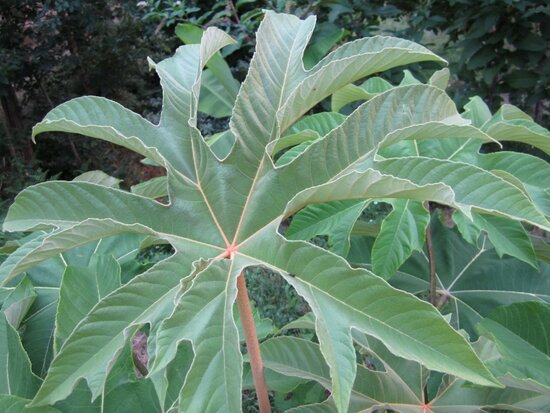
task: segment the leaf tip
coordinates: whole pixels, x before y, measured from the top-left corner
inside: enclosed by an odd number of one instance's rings
[[[151,59],[153,58],[147,57],[147,59],[148,67],[149,71],[154,70],[156,67],[156,63]]]

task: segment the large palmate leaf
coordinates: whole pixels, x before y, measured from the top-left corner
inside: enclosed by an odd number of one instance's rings
[[[550,366],[550,304],[538,302],[525,302],[512,304],[506,307],[500,307],[487,318],[481,321],[477,327],[479,333],[485,335],[495,342],[501,357],[490,362],[491,368],[500,376],[507,376],[506,380],[525,388],[542,388],[543,392],[550,396],[550,377],[548,373]]]
[[[431,230],[436,265],[438,300],[443,312],[452,314],[451,323],[458,328],[465,329],[472,335],[476,334],[475,325],[482,319],[491,313],[496,306],[535,300],[543,302],[550,302],[550,266],[540,261],[538,270],[511,257],[500,258],[486,236],[481,236],[477,245],[473,245],[464,240],[458,232],[445,227],[438,219],[432,219]],[[426,253],[415,253],[400,269],[398,273],[390,280],[392,285],[418,295],[427,295],[429,290],[429,265]],[[366,239],[354,237],[349,260],[358,264],[370,262],[370,258],[365,253],[370,247]]]
[[[304,242],[285,239],[278,231],[285,218],[309,204],[351,199],[392,198],[435,201],[453,206],[467,214],[474,210],[550,228],[549,222],[520,188],[471,164],[417,157],[400,160],[374,160],[377,150],[406,140],[453,139],[489,141],[489,136],[460,117],[452,100],[439,88],[427,85],[401,86],[376,95],[345,118],[334,114],[323,133],[307,127],[292,132],[292,125],[319,102],[347,84],[386,69],[419,61],[443,61],[427,49],[409,41],[385,37],[364,38],[340,47],[306,71],[301,59],[314,27],[314,20],[267,12],[257,34],[257,48],[233,108],[229,135],[235,138],[233,147],[218,158],[195,126],[203,69],[219,49],[232,42],[225,33],[211,27],[203,33],[200,45],[181,46],[174,56],[154,65],[163,86],[163,109],[158,126],[106,99],[89,97],[72,100],[51,111],[34,130],[34,134],[52,130],[77,133],[122,144],[165,167],[168,202],[161,203],[151,199],[161,191],[146,192],[150,197],[88,182],[49,182],[33,186],[19,194],[7,215],[4,230],[50,229],[2,267],[5,284],[39,262],[89,242],[127,232],[150,236],[151,242],[169,242],[175,253],[108,294],[97,293],[98,302],[65,338],[32,405],[53,404],[69,396],[83,378],[94,398],[102,393],[110,371],[129,340],[141,327],[149,333],[152,380],[164,406],[172,402],[178,410],[207,412],[240,411],[242,363],[239,332],[235,324],[234,301],[244,290],[236,288],[245,267],[264,266],[281,274],[309,304],[315,314],[317,336],[330,373],[332,396],[338,412],[348,411],[357,370],[352,331],[358,330],[382,341],[390,351],[431,368],[481,385],[500,386],[462,335],[456,332],[433,306],[393,287],[366,269],[352,269],[343,258]],[[319,137],[284,165],[275,165],[273,157],[280,138],[312,129]],[[185,368],[185,380],[166,381],[181,350],[190,347],[193,354]]]
[[[34,372],[40,376],[44,376],[54,353],[55,320],[58,315],[57,308],[59,297],[59,290],[64,272],[70,267],[89,267],[91,257],[94,253],[98,255],[107,254],[114,259],[123,270],[124,282],[130,279],[142,269],[134,260],[144,237],[134,234],[124,234],[115,237],[107,238],[56,255],[36,265],[27,267],[27,277],[23,278],[11,292],[2,306],[2,310],[8,314],[15,309],[24,316],[21,320],[24,326],[22,336],[23,345],[31,360]],[[23,240],[23,244],[0,266],[0,276],[6,280],[5,276],[10,273],[14,263],[18,262],[41,243],[43,237],[48,234],[34,233],[34,238]],[[8,303],[17,294],[19,298],[14,307]],[[17,280],[8,281],[8,285],[16,285]],[[84,297],[74,297],[75,300],[87,299]],[[23,285],[29,293],[24,295]]]
[[[362,365],[357,366],[358,372],[353,388],[349,413],[370,412],[386,409],[401,413],[424,412],[438,413],[451,412],[481,412],[493,408],[505,409],[509,411],[528,412],[534,413],[546,410],[550,405],[550,397],[535,391],[515,388],[497,389],[467,386],[465,381],[446,376],[442,379],[436,376],[430,377],[430,373],[414,362],[393,356],[380,342],[372,339],[365,343],[369,346],[366,352],[375,368],[371,365],[369,369]],[[316,381],[328,390],[332,390],[329,369],[324,359],[318,344],[298,338],[290,337],[279,337],[268,340],[261,346],[266,368],[289,377]],[[338,412],[333,400],[331,397],[323,403],[290,409],[292,413],[319,412]],[[480,342],[475,345],[480,351],[484,351],[486,344]],[[424,392],[427,383],[435,390]]]

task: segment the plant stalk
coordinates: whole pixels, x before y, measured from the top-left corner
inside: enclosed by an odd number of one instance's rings
[[[429,268],[429,289],[430,287],[429,295],[430,303],[436,308],[437,297],[437,293],[436,274],[436,266],[432,240],[431,233],[431,227],[430,223],[431,219],[431,209],[428,201],[424,201],[424,206],[428,211],[429,215],[429,219],[428,224],[426,228],[426,243],[428,252]],[[425,407],[428,403],[428,396],[427,381],[423,387],[423,393],[422,397]]]
[[[433,248],[431,233],[430,223],[427,224],[426,231],[426,242],[428,251],[429,267],[429,280],[430,284],[429,299],[431,304],[435,306],[437,305],[437,299],[436,266],[434,253]],[[428,202],[425,202],[425,206],[430,213],[430,207]]]
[[[240,20],[234,4],[232,0],[227,0],[227,6],[234,17],[236,22],[239,24],[240,24]]]
[[[265,380],[263,368],[263,362],[261,356],[255,325],[245,282],[244,271],[237,277],[237,286],[238,290],[237,297],[237,304],[245,336],[247,349],[249,356],[253,379],[258,400],[260,413],[271,413],[271,408],[268,393],[268,389]]]

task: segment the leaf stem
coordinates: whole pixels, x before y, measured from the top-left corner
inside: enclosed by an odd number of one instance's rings
[[[436,266],[432,240],[431,233],[431,228],[430,224],[431,216],[431,210],[429,202],[425,200],[424,205],[428,211],[430,218],[426,227],[426,243],[428,252],[429,268],[429,279],[430,287],[429,296],[430,302],[435,308],[437,299],[436,270]],[[422,396],[424,407],[429,406],[428,401],[428,392],[427,383],[428,382],[424,383]],[[423,411],[427,411],[425,407]]]
[[[436,306],[437,302],[436,267],[435,258],[432,241],[430,224],[429,221],[426,230],[426,242],[428,251],[429,267],[429,277],[430,285],[429,298],[432,305]],[[430,207],[428,202],[425,202],[425,206],[428,210],[428,212],[431,212]]]
[[[235,19],[238,24],[240,24],[240,20],[234,4],[232,0],[227,0],[227,6],[232,14],[233,14]]]
[[[263,369],[263,362],[261,356],[256,330],[245,281],[244,272],[241,272],[237,279],[237,285],[238,289],[237,298],[237,304],[245,336],[247,349],[249,356],[253,379],[258,400],[260,413],[271,413],[271,408],[268,393],[268,389],[265,380]]]

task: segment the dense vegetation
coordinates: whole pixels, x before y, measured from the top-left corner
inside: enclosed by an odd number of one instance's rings
[[[156,1],[144,2],[18,2],[2,6],[2,49],[3,166],[1,191],[4,202],[4,239],[13,238],[0,249],[0,361],[5,372],[0,379],[0,410],[18,412],[251,411],[338,412],[389,409],[393,411],[544,411],[550,408],[550,257],[547,234],[550,229],[550,133],[544,127],[547,117],[547,6],[534,1],[469,3],[364,2]],[[393,33],[453,52],[445,59],[413,41],[371,35]],[[23,186],[46,179],[51,181],[24,189],[12,204],[13,197]],[[261,7],[294,14],[264,13]],[[33,132],[37,146],[28,144],[31,125]],[[159,77],[163,95],[155,89]]]

